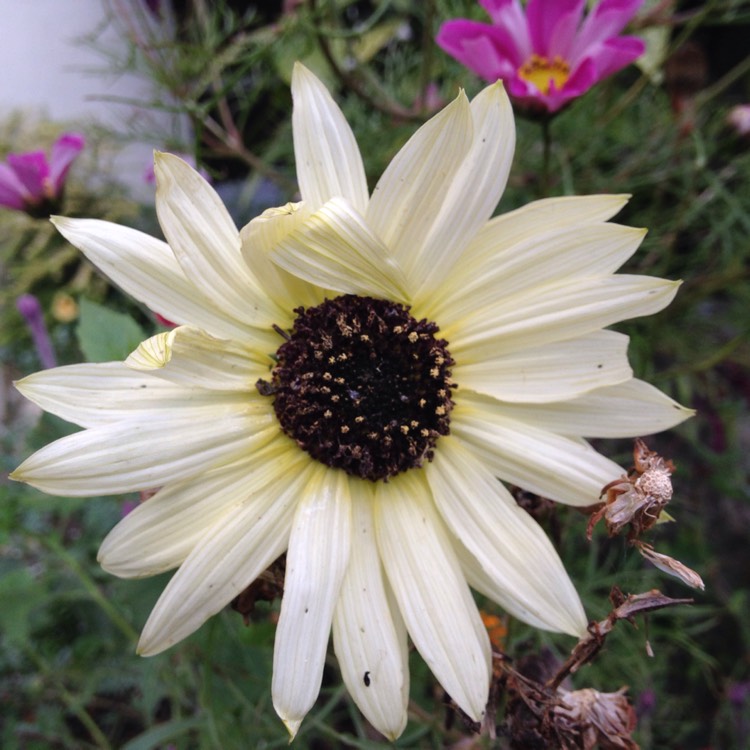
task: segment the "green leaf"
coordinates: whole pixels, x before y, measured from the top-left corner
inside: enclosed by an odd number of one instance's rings
[[[147,336],[140,326],[128,315],[110,310],[87,299],[80,298],[80,316],[77,331],[78,344],[89,362],[100,362],[124,360]]]

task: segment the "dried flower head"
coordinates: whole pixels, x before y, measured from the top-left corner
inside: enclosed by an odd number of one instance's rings
[[[587,688],[575,691],[557,690],[564,703],[553,709],[554,720],[560,734],[567,739],[563,747],[579,750],[593,750],[597,748],[604,750],[637,750],[638,746],[632,739],[631,735],[636,726],[636,713],[625,695],[626,687],[612,693],[602,693],[593,689]]]
[[[590,519],[587,530],[587,536],[590,540],[594,526],[603,517],[610,537],[618,534],[626,525],[631,524],[629,538],[636,538],[656,524],[662,512],[672,497],[673,492],[671,476],[675,469],[671,460],[665,460],[655,452],[650,450],[641,439],[636,439],[634,451],[634,467],[629,473],[606,485],[601,492],[606,496],[605,502],[595,510]]]

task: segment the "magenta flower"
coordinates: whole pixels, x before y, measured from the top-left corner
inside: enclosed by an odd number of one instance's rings
[[[631,63],[645,51],[645,44],[639,37],[617,36],[642,4],[642,0],[602,0],[582,19],[586,0],[529,0],[525,12],[518,0],[478,0],[491,17],[492,24],[460,19],[448,21],[442,25],[436,39],[441,48],[484,79],[492,82],[502,78],[508,92],[518,103],[552,113],[557,111],[570,101],[588,91],[594,84]]]
[[[0,205],[35,215],[44,215],[46,207],[52,207],[59,201],[68,171],[73,162],[85,145],[84,136],[78,133],[63,133],[53,145],[49,161],[43,150],[17,154],[9,154],[5,163],[0,163]]]
[[[54,368],[57,364],[55,354],[44,319],[44,314],[40,302],[34,295],[24,294],[16,299],[16,307],[23,317],[31,334],[40,362],[44,368]]]

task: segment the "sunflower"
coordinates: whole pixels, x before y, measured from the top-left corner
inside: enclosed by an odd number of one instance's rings
[[[491,220],[507,178],[514,148],[513,112],[499,82],[469,101],[463,93],[416,132],[395,157],[370,196],[353,132],[322,82],[298,63],[292,79],[294,144],[302,202],[267,211],[238,231],[216,193],[198,173],[173,155],[156,154],[157,212],[167,243],[126,227],[95,220],[54,219],[59,231],[118,285],[179,327],[146,340],[125,362],[71,365],[31,375],[17,385],[28,399],[86,429],[50,444],[27,459],[12,476],[47,492],[70,496],[113,494],[158,487],[158,492],[119,522],[102,544],[98,560],[117,577],[144,577],[177,568],[144,627],[138,652],[155,655],[194,632],[286,552],[285,582],[274,652],[272,690],[274,707],[293,736],[319,693],[330,630],[345,684],[364,715],[385,737],[396,738],[407,724],[409,638],[452,699],[474,720],[481,720],[488,699],[491,665],[490,643],[469,587],[533,626],[579,636],[587,623],[579,597],[546,535],[497,478],[569,505],[589,506],[622,470],[583,439],[640,435],[669,428],[691,413],[631,374],[626,336],[602,328],[622,319],[654,313],[671,302],[677,282],[613,273],[637,249],[645,232],[607,222],[628,199],[611,195],[546,199]]]

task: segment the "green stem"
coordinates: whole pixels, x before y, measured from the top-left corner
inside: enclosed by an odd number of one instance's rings
[[[550,192],[550,173],[551,151],[551,118],[546,117],[541,121],[543,146],[543,155],[541,181],[541,185],[540,190],[542,199],[548,197]]]
[[[102,593],[95,582],[68,551],[54,537],[39,537],[41,542],[64,562],[76,576],[83,587],[91,597],[108,616],[113,623],[127,639],[133,642],[137,641],[138,634],[122,615],[118,612]]]
[[[26,647],[23,652],[35,665],[39,673],[52,683],[58,691],[67,709],[75,715],[91,736],[97,747],[107,750],[112,750],[111,744],[84,706],[80,705],[80,700],[70,693],[58,676],[57,671],[51,668],[47,661],[32,647]]]

